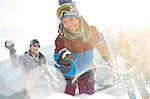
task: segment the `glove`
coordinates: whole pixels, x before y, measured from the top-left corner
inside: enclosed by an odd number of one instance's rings
[[[57,60],[63,65],[68,66],[71,64],[72,60],[72,53],[68,50],[65,48],[64,48],[59,51],[59,55]]]
[[[7,41],[9,40],[5,41],[5,47],[10,50],[11,54],[12,53],[17,51],[14,49],[14,43],[11,41]]]
[[[107,64],[108,65],[112,68],[114,66],[113,63],[111,56],[107,55],[109,56],[102,56],[103,59]]]

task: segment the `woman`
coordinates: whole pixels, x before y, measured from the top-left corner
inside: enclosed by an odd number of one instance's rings
[[[56,49],[55,50],[54,58],[56,62],[55,67],[62,72],[67,82],[65,93],[72,95],[75,95],[76,84],[78,84],[79,92],[79,94],[85,93],[86,94],[93,94],[94,92],[94,88],[95,82],[94,78],[95,70],[95,66],[93,63],[93,52],[95,47],[97,48],[101,55],[103,59],[109,63],[111,65],[112,65],[111,58],[111,56],[108,50],[108,48],[102,34],[93,26],[89,26],[85,20],[80,16],[78,10],[77,12],[76,6],[74,2],[72,2],[66,3],[66,2],[60,6],[57,11],[57,15],[60,20],[59,29],[59,34],[55,42]]]

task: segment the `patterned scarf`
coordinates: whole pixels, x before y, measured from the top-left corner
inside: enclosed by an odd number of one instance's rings
[[[80,23],[79,30],[75,32],[77,33],[71,33],[64,28],[63,29],[62,31],[64,35],[64,37],[68,39],[73,41],[78,40],[82,41],[83,42],[87,42],[91,37],[91,32],[90,27],[87,23],[83,18],[84,17],[80,17],[81,22]]]

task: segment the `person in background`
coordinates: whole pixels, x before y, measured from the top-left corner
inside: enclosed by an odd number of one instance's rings
[[[6,41],[5,44],[6,48],[9,49],[10,53],[10,56],[11,62],[13,66],[13,67],[18,68],[20,67],[22,71],[22,79],[21,79],[24,84],[23,86],[25,85],[26,81],[28,78],[28,74],[34,69],[38,67],[47,66],[47,64],[46,66],[47,62],[45,57],[40,51],[39,53],[40,45],[40,44],[38,40],[37,39],[33,39],[33,41],[32,39],[29,46],[29,50],[24,53],[23,55],[19,56],[17,56],[16,51],[14,47],[14,43],[11,41]],[[19,97],[16,99],[31,99],[31,98],[28,93],[26,89],[24,87],[23,90],[17,93],[16,96],[17,97]],[[43,69],[46,71],[47,71],[48,68]]]
[[[137,74],[137,68],[139,67],[136,67],[135,63],[136,61],[134,56],[133,58],[132,51],[132,47],[127,38],[122,32],[120,32],[118,37],[117,50],[119,55],[124,59],[125,69],[126,71],[130,73],[131,74],[126,74],[126,76],[124,80],[125,84],[126,82],[128,86],[129,84],[129,87],[127,91],[128,91],[128,96],[129,94],[130,99],[136,99],[136,96],[134,87],[133,86],[135,82],[136,85],[141,95],[142,99],[149,99],[150,97],[150,95],[147,90],[145,86],[142,78],[139,74],[138,72]],[[131,80],[135,81],[134,82],[134,83],[132,81]]]

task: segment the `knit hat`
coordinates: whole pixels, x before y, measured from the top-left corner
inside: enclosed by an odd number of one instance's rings
[[[65,3],[69,3],[73,1],[71,0],[59,0],[59,5],[61,5]]]
[[[30,48],[31,46],[31,45],[38,44],[40,47],[40,44],[38,40],[36,39],[34,39],[30,41]]]

